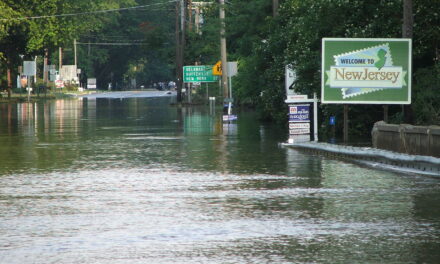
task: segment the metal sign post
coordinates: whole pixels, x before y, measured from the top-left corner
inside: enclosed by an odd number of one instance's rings
[[[229,98],[231,99],[228,103],[228,110],[227,115],[229,116],[225,119],[230,120],[235,120],[237,117],[234,115],[232,115],[232,103],[233,99],[232,90],[232,77],[236,75],[237,75],[238,71],[237,62],[235,61],[233,62],[227,62],[227,76],[229,80]]]
[[[26,89],[28,93],[28,101],[30,101],[30,94],[32,90],[31,86],[30,85],[30,77],[32,76],[36,76],[36,60],[34,61],[24,61],[23,64],[23,74],[26,76],[27,80],[27,87]]]
[[[307,95],[301,94],[297,94],[294,89],[294,85],[296,80],[296,72],[293,70],[291,65],[285,65],[285,82],[286,98],[285,103],[287,103],[289,107],[289,137],[288,142],[290,144],[310,141],[311,116],[310,115],[310,104],[313,104],[313,139],[316,143],[318,140],[318,117],[317,113],[318,109],[318,100],[315,92],[313,99],[309,99]]]

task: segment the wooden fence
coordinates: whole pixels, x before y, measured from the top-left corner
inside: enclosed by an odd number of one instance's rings
[[[406,124],[396,125],[392,124],[388,124],[382,121],[376,122],[372,130],[372,139],[373,147],[407,154],[440,157],[440,126],[414,126]]]

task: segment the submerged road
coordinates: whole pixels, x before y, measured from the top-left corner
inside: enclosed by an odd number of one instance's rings
[[[164,97],[175,96],[177,92],[173,91],[168,91],[148,90],[143,90],[139,91],[121,91],[105,92],[101,92],[85,95],[80,96],[80,97],[87,98],[136,98],[157,97]]]
[[[221,109],[212,110],[208,106],[178,107],[170,105],[175,98],[166,96],[164,91],[142,91],[138,92],[113,92],[90,95],[109,99],[69,99],[41,101],[32,103],[0,104],[0,263],[15,264],[31,263],[86,264],[182,264],[255,263],[259,264],[322,263],[440,263],[440,180],[433,177],[422,177],[416,174],[384,171],[294,149],[279,146],[287,137],[285,129],[268,123],[259,122],[257,112],[241,111],[237,120],[231,123],[222,123]],[[115,101],[113,97],[137,97],[162,96],[153,98],[129,98]]]

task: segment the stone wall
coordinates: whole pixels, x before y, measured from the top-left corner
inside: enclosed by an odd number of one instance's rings
[[[373,147],[407,154],[440,157],[440,126],[414,126],[406,124],[397,125],[389,124],[381,121],[375,123],[372,132],[372,139]]]

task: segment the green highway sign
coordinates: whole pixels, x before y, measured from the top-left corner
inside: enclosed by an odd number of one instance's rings
[[[214,75],[212,70],[213,66],[199,65],[195,66],[184,66],[183,69],[183,82],[187,83],[200,82],[215,82],[219,80],[219,77]]]
[[[388,39],[324,38],[322,41],[322,83],[321,95],[322,103],[347,104],[411,104],[411,39]]]

